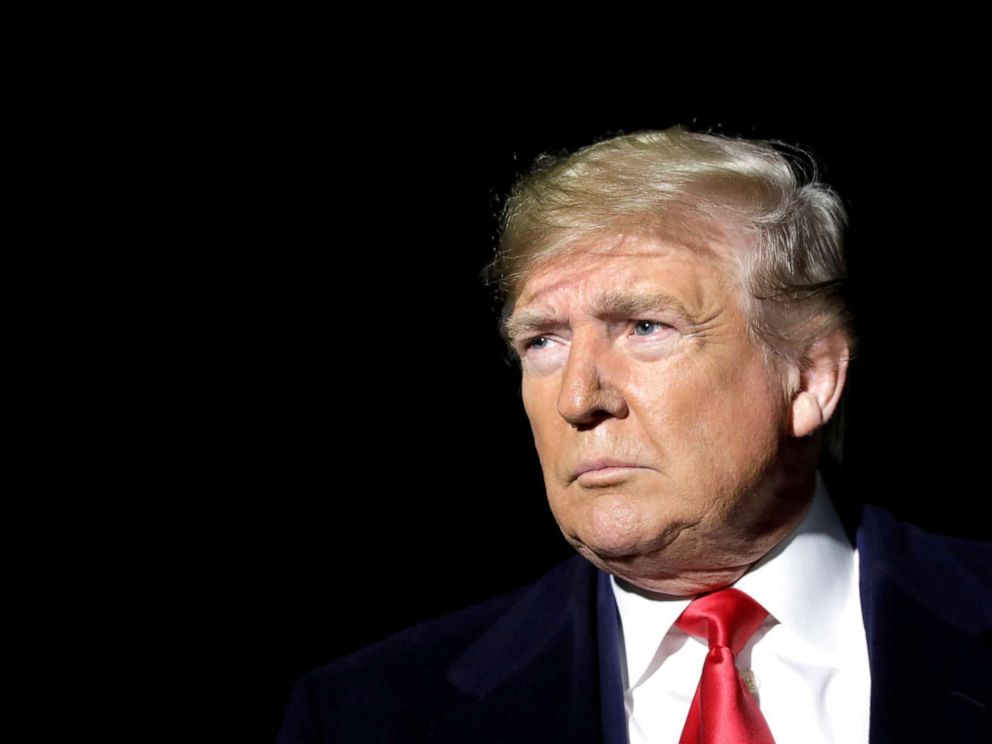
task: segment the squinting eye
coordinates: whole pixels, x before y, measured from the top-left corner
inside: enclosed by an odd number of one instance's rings
[[[645,326],[654,326],[663,327],[666,325],[664,323],[652,321],[637,321],[635,325],[635,331]],[[641,335],[650,335],[648,334],[638,334]]]
[[[541,341],[546,340],[547,337],[543,336],[538,336],[527,340],[523,344],[524,350],[527,350],[536,346],[540,340]]]

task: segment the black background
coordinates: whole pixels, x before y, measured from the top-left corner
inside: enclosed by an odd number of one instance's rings
[[[571,554],[547,507],[537,458],[519,396],[519,373],[505,362],[493,304],[478,275],[495,248],[498,206],[515,177],[541,152],[575,148],[609,135],[681,124],[692,128],[803,144],[817,153],[825,180],[841,193],[851,218],[848,246],[853,302],[863,347],[849,375],[846,471],[861,496],[939,532],[982,535],[984,420],[978,411],[985,395],[985,192],[964,185],[976,151],[953,121],[935,124],[909,99],[745,111],[735,108],[646,103],[606,114],[564,101],[538,108],[492,102],[471,107],[449,95],[416,95],[390,106],[368,94],[375,116],[291,85],[268,87],[257,108],[197,135],[202,161],[186,207],[205,218],[196,238],[211,249],[175,255],[174,269],[183,275],[168,310],[185,324],[163,323],[163,332],[180,334],[155,363],[164,380],[159,403],[176,433],[164,443],[163,485],[162,514],[183,525],[160,567],[165,578],[190,548],[198,557],[194,583],[170,585],[169,617],[217,650],[221,687],[233,675],[246,691],[230,712],[265,741],[274,737],[293,682],[299,675],[402,628],[523,585]]]

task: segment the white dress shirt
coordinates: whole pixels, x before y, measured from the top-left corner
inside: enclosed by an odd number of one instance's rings
[[[868,744],[870,678],[866,637],[861,610],[857,550],[850,543],[826,489],[819,470],[812,504],[795,530],[733,585],[755,599],[770,613],[764,624],[751,638],[737,657],[738,667],[747,676],[750,671],[758,693],[759,704],[776,744]],[[707,648],[704,641],[688,635],[672,625],[691,599],[658,599],[610,576],[619,614],[620,646],[629,744],[678,744],[700,676]]]

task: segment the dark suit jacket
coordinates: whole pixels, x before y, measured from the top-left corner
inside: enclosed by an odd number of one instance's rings
[[[474,744],[540,742],[627,744],[617,632],[617,611],[608,575],[576,554],[527,587],[412,628],[303,676],[293,689],[278,740],[279,744],[326,742],[470,742]],[[929,534],[874,506],[865,506],[854,536],[860,552],[860,587],[872,679],[870,734],[872,744],[909,742],[992,743],[989,690],[992,671],[992,548],[988,544]]]

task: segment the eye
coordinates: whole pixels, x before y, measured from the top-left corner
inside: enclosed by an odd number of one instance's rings
[[[655,326],[662,328],[667,327],[667,324],[654,321],[640,320],[635,322],[635,335],[650,335],[650,327]],[[639,330],[645,328],[648,327],[648,333],[640,334],[636,332]]]
[[[525,351],[535,347],[540,348],[539,342],[544,341],[548,338],[545,336],[538,336],[530,338],[524,341],[522,345]]]

